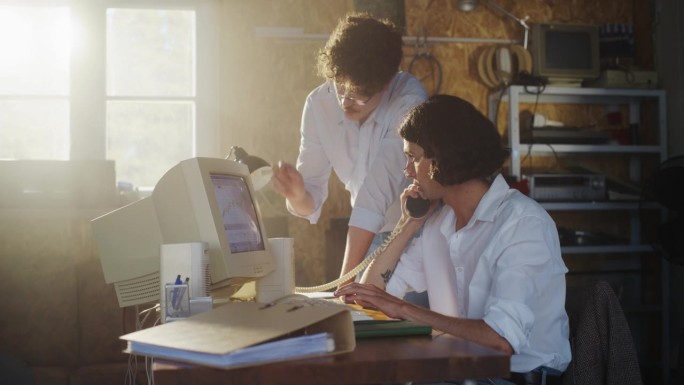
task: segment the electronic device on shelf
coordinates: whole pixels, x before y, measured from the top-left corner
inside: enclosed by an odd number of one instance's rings
[[[657,71],[650,71],[631,69],[608,69],[602,71],[597,79],[586,83],[587,86],[601,88],[634,88],[653,89],[657,87],[658,83]]]
[[[607,144],[612,138],[610,131],[583,128],[567,126],[562,127],[550,126],[548,127],[536,127],[521,131],[520,140],[521,143],[530,144],[538,143],[539,144]]]
[[[255,201],[253,188],[248,167],[235,161],[215,158],[192,158],[183,161],[173,167],[160,179],[150,196],[92,220],[93,235],[97,246],[106,282],[114,284],[120,307],[160,301],[160,245],[179,243],[206,242],[209,261],[210,286],[212,294],[219,290],[231,294],[244,284],[270,273],[274,268],[274,262],[259,209]]]
[[[612,137],[611,131],[605,130],[600,130],[590,126],[569,126],[560,121],[552,120],[541,114],[532,114],[530,111],[524,110],[519,113],[520,119],[520,143],[527,144],[606,144],[611,141]]]
[[[604,175],[596,174],[534,174],[529,176],[529,185],[530,197],[539,201],[602,201],[606,199],[606,180]]]
[[[561,246],[588,246],[605,245],[628,244],[629,241],[606,233],[593,231],[579,230],[561,227],[558,228],[559,239]]]
[[[548,79],[549,83],[554,84],[575,85],[579,86],[584,81],[599,78],[600,70],[599,43],[599,26],[589,25],[550,23],[540,23],[531,25],[531,35],[529,47],[533,63],[532,67],[533,75]]]

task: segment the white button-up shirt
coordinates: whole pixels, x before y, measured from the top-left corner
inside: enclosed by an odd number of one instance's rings
[[[514,351],[511,361],[511,372],[527,372],[541,365],[564,371],[570,361],[569,324],[565,309],[566,273],[567,269],[561,257],[559,241],[555,224],[546,211],[534,201],[508,186],[503,177],[499,175],[481,200],[471,220],[460,231],[455,231],[457,220],[452,209],[446,205],[434,213],[426,222],[421,235],[405,250],[387,286],[387,291],[398,297],[411,290],[422,291],[427,290],[431,309],[444,315],[473,319],[483,319],[488,325],[509,342]]]
[[[397,131],[407,112],[427,98],[427,94],[418,80],[409,73],[399,72],[393,79],[379,104],[362,125],[345,117],[334,92],[329,92],[327,82],[313,90],[307,98],[302,117],[300,150],[297,162],[297,169],[303,176],[306,188],[312,196],[315,203],[315,211],[305,218],[315,224],[320,216],[322,206],[328,195],[328,181],[332,168],[350,194],[352,211],[349,224],[372,232],[391,231],[400,216],[399,196],[410,181],[402,174],[405,163],[403,143]],[[297,215],[292,209],[288,208],[292,214]]]

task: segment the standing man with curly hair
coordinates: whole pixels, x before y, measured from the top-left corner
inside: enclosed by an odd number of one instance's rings
[[[322,206],[328,195],[328,180],[333,169],[351,196],[352,207],[341,275],[352,269],[362,261],[371,248],[371,244],[379,245],[400,217],[399,194],[409,184],[403,173],[402,139],[397,135],[397,128],[407,112],[427,98],[427,94],[418,80],[410,74],[399,70],[403,53],[401,32],[389,21],[376,19],[366,14],[347,15],[340,21],[325,46],[318,54],[318,72],[326,81],[307,95],[301,125],[301,141],[296,167],[280,161],[274,168],[273,186],[286,200],[288,210],[294,215],[308,219],[313,225],[319,218]]]

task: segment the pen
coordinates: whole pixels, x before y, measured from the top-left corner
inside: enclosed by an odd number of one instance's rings
[[[182,310],[182,304],[185,293],[189,286],[183,286],[179,289],[177,301],[174,302],[173,307],[174,305],[174,310],[179,311],[177,310]],[[188,285],[189,279],[187,276],[185,280],[185,285]]]
[[[173,290],[172,297],[172,305],[175,310],[177,309],[178,293],[179,292],[178,288],[176,288]],[[179,285],[182,284],[181,277],[181,276],[182,275],[178,274],[175,280],[175,285]]]

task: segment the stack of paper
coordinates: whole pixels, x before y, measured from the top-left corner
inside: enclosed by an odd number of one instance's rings
[[[137,354],[216,367],[225,368],[250,365],[329,353],[334,351],[335,345],[331,333],[318,333],[313,335],[305,335],[278,340],[225,353],[204,353],[172,348],[156,345],[129,341],[127,352]]]
[[[351,351],[355,348],[354,330],[351,315],[343,306],[297,306],[290,304],[267,305],[253,302],[227,303],[210,311],[185,319],[134,332],[120,337],[128,342],[127,353],[143,355],[221,368],[227,368]]]

